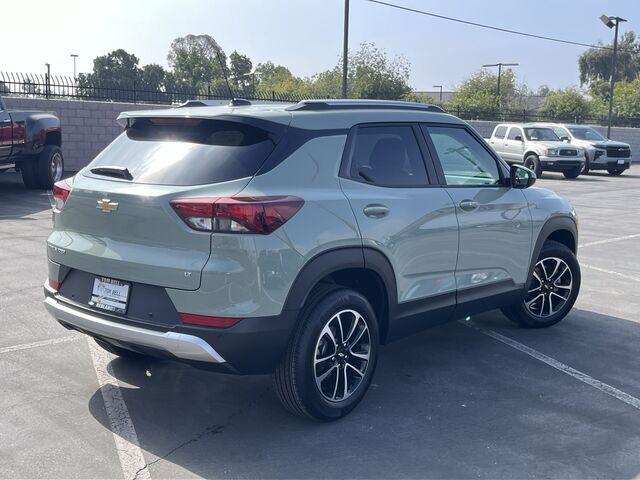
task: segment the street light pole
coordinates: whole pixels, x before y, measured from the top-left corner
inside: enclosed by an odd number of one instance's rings
[[[443,86],[441,85],[433,85],[433,88],[439,88],[439,101],[442,105],[443,95]]]
[[[498,62],[500,63],[492,64],[488,64],[482,65],[483,68],[488,67],[498,67],[497,90],[497,101],[498,107],[500,107],[500,103],[501,97],[500,98],[501,79],[502,67],[505,66],[519,66],[519,64],[517,63],[506,63]]]
[[[609,90],[608,122],[607,129],[607,138],[610,139],[612,119],[612,113],[614,94],[615,77],[617,62],[617,47],[619,23],[628,21],[620,17],[602,15],[600,18],[603,23],[609,28],[614,28],[614,46],[613,50],[611,72]]]
[[[343,49],[343,64],[342,87],[342,98],[347,98],[348,94],[348,87],[347,83],[348,71],[348,41],[349,19],[349,0],[345,0],[344,9],[344,26]]]
[[[71,56],[73,59],[73,63],[74,79],[78,78],[77,77],[76,64],[76,59],[77,59],[79,55],[77,54],[70,54],[70,58]]]

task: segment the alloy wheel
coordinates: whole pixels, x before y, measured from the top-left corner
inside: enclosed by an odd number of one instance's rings
[[[571,296],[573,281],[573,276],[569,265],[563,260],[557,257],[547,257],[537,262],[534,269],[532,283],[525,297],[525,305],[528,311],[533,315],[537,317],[549,317],[561,310]]]
[[[365,376],[370,363],[371,345],[371,335],[366,321],[362,315],[353,309],[345,309],[335,314],[327,321],[319,335],[314,352],[313,365],[316,386],[324,398],[331,402],[343,401],[351,396],[357,390]]]

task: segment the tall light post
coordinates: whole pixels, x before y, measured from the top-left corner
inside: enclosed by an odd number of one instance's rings
[[[433,88],[439,88],[439,102],[442,103],[443,97],[443,86],[441,85],[433,85]]]
[[[608,125],[607,128],[607,138],[610,138],[612,119],[612,112],[614,93],[615,76],[616,72],[617,49],[618,31],[619,23],[628,21],[627,20],[616,16],[601,15],[600,19],[609,29],[614,28],[614,46],[613,50],[611,71],[609,91]]]
[[[348,41],[349,19],[349,0],[345,0],[344,9],[344,25],[343,48],[343,63],[342,86],[342,98],[347,98],[348,92],[347,78],[348,76]]]
[[[76,66],[76,59],[77,59],[79,55],[77,54],[73,54],[73,53],[69,56],[73,58],[73,65],[74,79],[78,78],[77,77]]]
[[[501,98],[500,95],[501,79],[502,67],[517,66],[520,64],[516,63],[506,63],[498,62],[500,63],[492,64],[488,64],[482,65],[483,68],[488,67],[498,67],[497,91],[497,99],[498,107],[500,107],[500,102]]]
[[[49,63],[45,63],[45,64],[47,71],[45,79],[45,96],[48,100],[50,93],[50,65]]]

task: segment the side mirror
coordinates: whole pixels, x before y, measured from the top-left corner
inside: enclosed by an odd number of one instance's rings
[[[522,142],[523,140],[522,136],[520,135],[516,135],[514,138],[515,142],[516,141]]]
[[[561,136],[563,137],[560,137],[560,139],[562,142],[569,143],[570,140],[569,137],[565,136]]]
[[[523,189],[527,188],[531,186],[535,183],[537,177],[535,173],[531,170],[525,167],[520,165],[512,164],[510,168],[510,181],[512,188],[519,189]]]

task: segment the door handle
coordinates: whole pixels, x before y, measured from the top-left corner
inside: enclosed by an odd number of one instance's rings
[[[459,203],[459,205],[460,209],[464,211],[472,211],[478,208],[478,204],[476,201],[470,200],[464,200]]]
[[[373,218],[381,218],[386,216],[389,212],[389,208],[383,205],[377,204],[371,204],[364,207],[363,211],[366,216]]]

